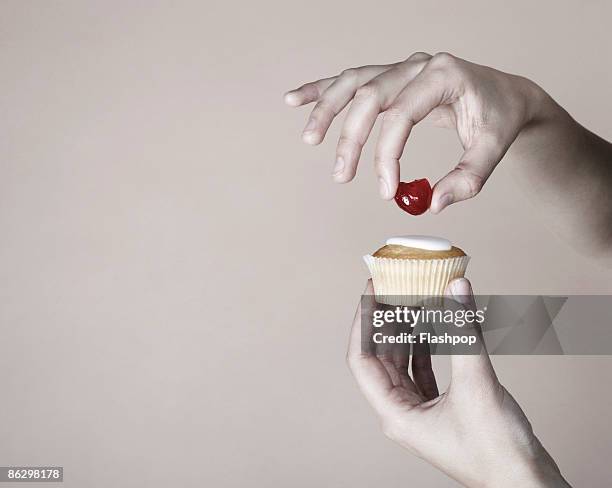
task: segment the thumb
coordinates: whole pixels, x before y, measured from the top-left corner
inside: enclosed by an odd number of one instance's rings
[[[477,195],[490,175],[505,153],[507,149],[491,138],[491,140],[482,140],[475,143],[465,151],[459,164],[450,172],[440,180],[434,186],[430,209],[435,215],[451,204],[469,199]]]
[[[464,332],[472,337],[475,337],[476,341],[473,348],[470,348],[470,353],[453,351],[451,355],[451,383],[456,389],[469,388],[470,394],[481,389],[496,385],[498,381],[483,340],[480,328],[477,324],[466,325]],[[445,295],[468,310],[476,311],[476,306],[470,282],[464,278],[460,278],[451,282],[446,289]]]

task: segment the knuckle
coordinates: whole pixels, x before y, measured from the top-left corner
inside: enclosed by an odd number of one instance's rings
[[[352,361],[351,356],[348,352],[345,357],[345,363],[348,368],[348,369],[352,371]]]
[[[362,101],[375,100],[378,98],[379,91],[375,84],[367,83],[359,88],[356,92],[355,98]]]
[[[430,86],[436,87],[440,86],[444,86],[447,81],[451,78],[451,74],[447,68],[442,66],[436,65],[428,65],[427,70],[427,81]]]
[[[468,170],[463,167],[463,163],[459,163],[458,168],[461,172],[462,179],[465,190],[469,199],[477,195],[481,190],[484,184],[485,180],[484,178]]]
[[[431,79],[438,83],[448,83],[450,79],[452,84],[464,85],[468,82],[470,72],[462,62],[460,59],[446,52],[444,52],[435,54],[429,62],[427,68]]]
[[[340,77],[349,82],[356,83],[358,79],[358,70],[355,68],[348,68],[350,69],[346,69],[341,72]]]
[[[425,52],[421,52],[419,51],[414,53],[407,58],[407,61],[417,61],[428,60],[432,58],[432,56]]]
[[[432,64],[441,66],[446,67],[454,65],[457,59],[456,57],[451,54],[447,52],[439,52],[433,55],[431,60]]]
[[[427,72],[425,84],[427,90],[432,90],[437,93],[442,93],[441,98],[438,104],[443,104],[448,102],[453,99],[460,90],[462,85],[462,81],[456,70],[429,64],[423,69]]]
[[[320,92],[318,86],[316,82],[310,82],[303,85],[298,89],[301,91],[306,91],[312,93],[313,95],[320,96]]]
[[[355,376],[356,366],[356,358],[350,354],[346,354],[346,364],[349,370],[353,376]]]
[[[360,141],[355,137],[351,134],[347,133],[340,135],[338,142],[338,146],[339,148],[349,146],[357,146],[361,147],[363,145],[361,141]]]
[[[313,110],[313,113],[317,113],[322,114],[328,116],[335,116],[337,112],[336,111],[332,103],[326,99],[323,98],[318,101]]]
[[[362,352],[353,353],[349,351],[346,356],[346,363],[353,376],[358,376],[357,372],[359,371],[359,367],[368,356]]]
[[[409,111],[397,105],[392,105],[385,113],[383,118],[385,122],[405,122],[412,123],[409,115]]]
[[[383,172],[383,170],[389,166],[391,158],[385,155],[377,155],[374,159],[374,167],[376,172],[379,173]]]

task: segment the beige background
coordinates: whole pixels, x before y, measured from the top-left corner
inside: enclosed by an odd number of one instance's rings
[[[338,125],[320,148],[307,147],[298,140],[308,112],[282,106],[282,92],[305,81],[357,65],[398,61],[416,50],[445,51],[535,79],[586,126],[611,140],[608,92],[612,79],[608,53],[610,3],[541,1],[310,2],[0,2],[0,465],[64,465],[67,486],[371,487],[456,486],[454,482],[384,439],[344,365],[345,342],[352,314],[367,275],[361,256],[377,247],[389,233],[430,233],[448,236],[474,256],[468,273],[478,293],[611,293],[610,270],[574,252],[550,232],[502,163],[479,198],[435,216],[411,218],[378,198],[368,150],[355,183],[336,187],[330,177]],[[500,378],[521,403],[542,440],[573,484],[592,487],[607,487],[611,474],[611,358],[508,357],[494,359]],[[454,134],[424,126],[416,131],[404,156],[403,179],[442,176],[456,161],[460,150]],[[442,385],[448,377],[444,361],[438,361]]]

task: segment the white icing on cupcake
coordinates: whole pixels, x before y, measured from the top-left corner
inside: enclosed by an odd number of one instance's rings
[[[451,245],[450,241],[440,237],[416,235],[398,236],[387,239],[386,244],[389,245],[398,245],[406,247],[415,248],[433,251],[446,251],[451,250]]]

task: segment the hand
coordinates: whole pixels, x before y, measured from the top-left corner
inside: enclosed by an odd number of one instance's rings
[[[361,152],[379,114],[385,113],[375,151],[375,167],[379,180],[380,193],[383,199],[392,199],[397,191],[400,173],[399,161],[413,126],[431,114],[438,125],[455,128],[465,151],[455,168],[435,184],[430,210],[436,214],[450,204],[474,197],[480,190],[521,130],[536,119],[546,94],[536,85],[529,80],[465,61],[446,53],[435,54],[415,53],[403,62],[388,65],[366,66],[346,70],[337,76],[308,83],[284,95],[286,103],[294,107],[317,101],[303,133],[303,141],[318,145],[323,139],[333,119],[352,100],[337,147],[337,157],[332,176],[339,183],[349,182],[354,178]]]
[[[413,355],[411,364],[412,378],[408,371],[409,357],[396,353],[374,354],[362,352],[361,304],[355,315],[347,358],[349,366],[362,392],[379,416],[384,433],[391,439],[444,472],[467,487],[568,487],[556,465],[535,436],[529,422],[518,404],[498,380],[478,330],[470,330],[482,346],[480,355],[451,355],[451,382],[447,391],[439,396],[429,354]],[[467,308],[475,308],[470,283],[462,278],[451,283],[447,289],[447,295]],[[364,306],[374,308],[375,304],[371,281],[364,292]]]

